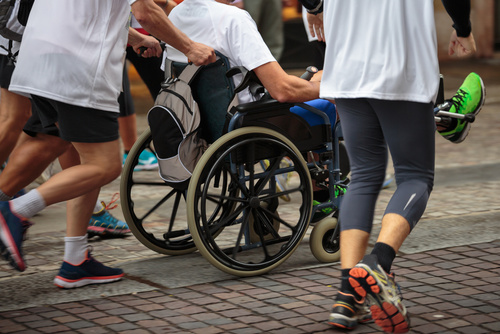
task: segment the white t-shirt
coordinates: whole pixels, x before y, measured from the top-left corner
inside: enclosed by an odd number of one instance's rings
[[[437,45],[434,18],[434,0],[327,0],[325,4],[324,23],[326,39],[325,71],[322,78],[320,94],[321,98],[371,98],[391,100],[403,100],[426,103],[433,101],[437,94],[439,83],[439,69],[437,55]]]
[[[212,47],[227,57],[231,67],[242,66],[251,71],[260,66],[275,60],[261,36],[254,21],[247,12],[236,7],[219,3],[214,0],[184,0],[171,11],[169,18],[173,24],[188,36],[192,40]],[[169,60],[187,62],[186,56],[177,50],[167,45],[166,54]],[[251,102],[252,98],[249,92],[238,95],[240,103]],[[235,77],[235,84],[240,81]]]
[[[24,34],[16,66],[9,90],[23,94],[33,94],[74,105],[115,112],[119,111],[117,99],[122,86],[123,63],[128,35],[128,24],[131,5],[135,0],[46,0],[35,1]]]

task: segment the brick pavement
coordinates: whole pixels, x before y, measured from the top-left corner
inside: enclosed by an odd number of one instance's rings
[[[339,265],[335,264],[330,266],[317,266],[302,270],[274,272],[259,277],[223,279],[171,289],[161,288],[152,291],[110,295],[106,293],[101,297],[84,300],[85,294],[93,291],[95,287],[81,288],[81,300],[64,303],[49,304],[0,312],[0,333],[171,333],[334,333],[325,323],[339,279]],[[433,245],[433,250],[401,253],[396,260],[394,268],[412,319],[412,333],[500,333],[500,240],[437,249],[440,245]],[[477,70],[485,80],[488,93],[487,103],[466,142],[457,146],[437,138],[437,167],[444,172],[466,170],[458,182],[435,187],[425,214],[417,229],[443,219],[465,219],[476,225],[480,216],[488,213],[497,222],[500,215],[499,177],[479,182],[469,181],[471,171],[485,164],[497,166],[500,162],[498,95],[500,84],[495,62],[491,64],[480,63]],[[24,273],[13,272],[4,261],[0,261],[0,300],[2,293],[2,285],[12,279],[32,277],[39,273],[54,274],[59,267],[63,249],[63,219],[59,230],[31,234],[24,248],[29,267]],[[109,265],[162,257],[131,237],[117,240],[95,240],[91,242],[100,260]],[[451,79],[447,96],[458,86],[470,69],[452,64],[444,67],[445,78]],[[376,221],[380,221],[383,210],[392,193],[391,188],[381,193],[376,211]],[[118,189],[119,179],[102,189],[102,198],[106,200]],[[45,210],[39,218],[51,218],[54,211],[64,211],[64,204],[58,204]],[[376,326],[369,324],[360,327],[351,333],[364,333],[379,332]],[[480,232],[471,228],[461,232],[471,239]],[[122,217],[121,213],[114,211],[117,216]]]
[[[331,266],[279,273],[272,273],[258,277],[233,279],[181,288],[157,290],[74,302],[40,306],[0,313],[0,333],[201,333],[205,334],[214,333],[332,333],[337,331],[325,323],[339,280],[339,266]],[[500,333],[500,241],[424,252],[397,257],[394,267],[412,322],[412,333]],[[374,333],[379,332],[375,324],[365,324],[350,333]]]

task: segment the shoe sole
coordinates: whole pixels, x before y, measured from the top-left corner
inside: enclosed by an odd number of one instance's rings
[[[123,273],[116,276],[110,276],[103,278],[96,277],[90,278],[84,278],[77,280],[69,280],[64,278],[60,276],[56,276],[54,279],[54,283],[57,287],[65,289],[69,289],[81,287],[88,285],[95,284],[102,284],[114,282],[122,279],[124,275]]]
[[[93,226],[89,226],[87,230],[88,234],[93,236],[94,235],[102,236],[109,235],[124,235],[131,232],[131,230],[129,229],[122,229],[118,230],[114,229],[108,229],[101,227]]]
[[[155,164],[145,164],[139,165],[139,164],[134,167],[134,171],[151,170],[158,168],[158,163],[153,163]]]
[[[382,284],[368,265],[360,264],[356,267],[352,269],[351,268],[349,282],[358,294],[363,297],[368,297],[367,299],[372,304],[370,307],[373,319],[378,326],[388,333],[404,333],[408,332],[410,327],[409,318],[404,315],[397,306],[392,303],[387,296]]]
[[[482,78],[478,77],[481,83],[482,90],[481,91],[481,99],[479,105],[473,113],[476,117],[478,115],[484,105],[485,101],[486,91]],[[471,123],[467,122],[465,126],[466,126],[466,128],[462,133],[462,135],[456,140],[452,142],[456,143],[460,143],[464,141],[468,135],[470,131],[471,125]]]
[[[0,252],[3,258],[7,261],[17,270],[22,272],[27,268],[21,254],[10,232],[10,230],[4,217],[0,213]]]

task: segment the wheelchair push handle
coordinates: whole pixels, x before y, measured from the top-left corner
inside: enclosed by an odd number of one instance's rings
[[[313,66],[309,66],[308,68],[307,66],[306,72],[299,77],[308,81],[319,71],[317,67]]]

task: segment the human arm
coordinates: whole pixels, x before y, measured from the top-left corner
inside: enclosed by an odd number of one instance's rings
[[[471,27],[470,16],[471,5],[470,0],[442,0],[443,5],[453,21],[453,26],[454,30],[451,35],[449,47],[449,54],[452,55],[456,54],[458,56],[468,56],[476,51],[476,46]]]
[[[274,61],[261,65],[253,70],[261,82],[273,98],[281,102],[303,102],[319,98],[320,77],[315,76],[309,81],[287,74],[281,67],[278,62]]]
[[[147,58],[150,57],[160,57],[163,51],[158,40],[151,36],[146,35],[139,33],[136,29],[129,27],[128,42],[133,48],[136,53],[140,53],[140,47],[146,47],[147,49],[142,52],[142,56]]]
[[[154,0],[154,2],[158,5],[164,10],[167,15],[169,15],[170,11],[178,4],[174,1],[172,0]]]
[[[325,40],[324,34],[323,19],[323,13],[320,13],[316,15],[308,13],[307,14],[307,18],[309,30],[310,32],[312,37],[316,37],[320,42],[324,42]]]
[[[185,54],[188,59],[196,65],[205,65],[214,62],[216,59],[214,49],[200,43],[194,42],[172,24],[163,10],[152,0],[137,0],[132,5],[132,13],[143,28],[154,36],[165,42]]]

